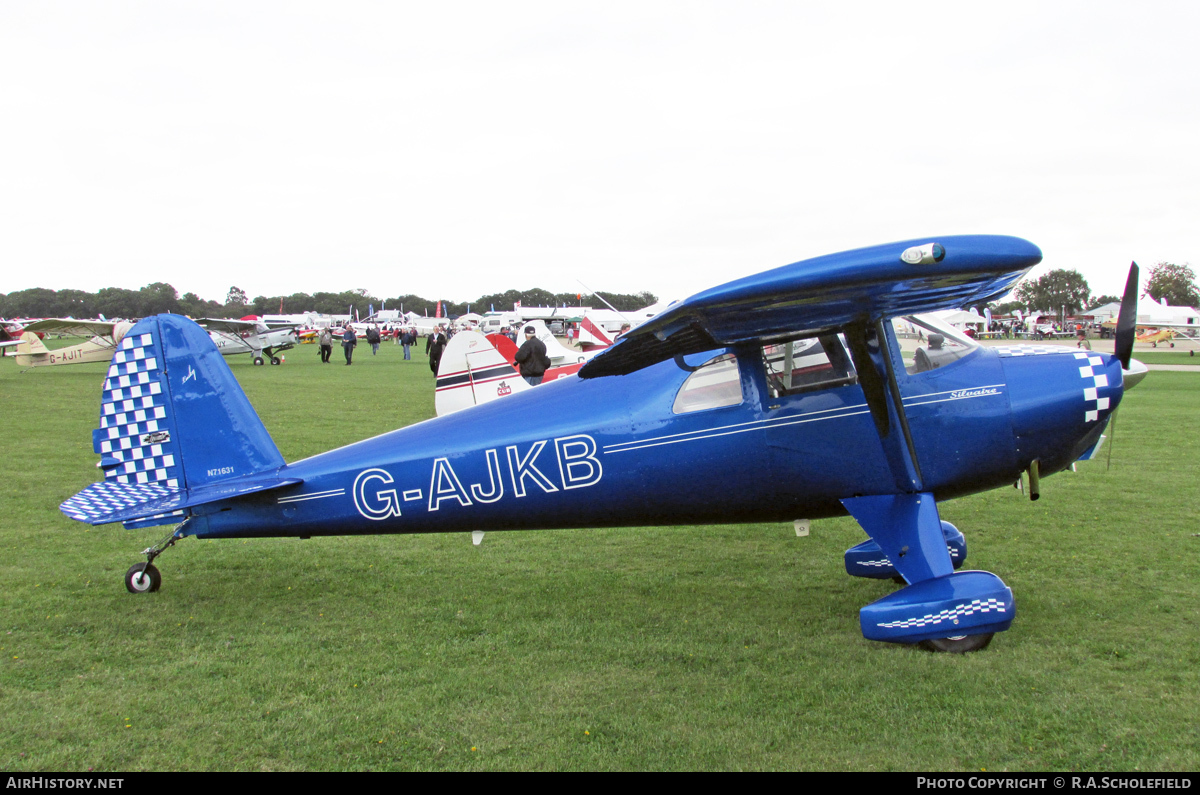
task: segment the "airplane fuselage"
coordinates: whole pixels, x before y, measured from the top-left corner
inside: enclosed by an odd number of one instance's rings
[[[297,341],[297,336],[292,328],[261,332],[252,332],[241,334],[219,331],[210,331],[209,335],[215,345],[222,355],[227,356],[248,353],[258,354],[261,350],[282,347],[290,347]]]
[[[860,384],[852,383],[777,398],[768,383],[761,347],[736,348],[739,403],[677,414],[671,409],[690,374],[670,360],[624,376],[584,380],[573,375],[508,398],[424,422],[282,467],[278,476],[303,479],[299,485],[193,508],[184,533],[205,537],[394,533],[776,521],[845,515],[842,499],[899,490]],[[1043,476],[1065,468],[1096,443],[1121,395],[1121,366],[1111,355],[1019,345],[1010,349],[981,348],[938,370],[897,376],[919,472],[915,491],[930,492],[941,500],[1013,483],[1037,459]],[[692,366],[721,351],[693,357]]]

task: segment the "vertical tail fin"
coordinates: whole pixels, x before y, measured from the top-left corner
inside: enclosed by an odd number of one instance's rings
[[[142,320],[125,334],[113,356],[104,384],[99,428],[93,432],[93,446],[106,477],[63,503],[61,510],[72,518],[96,524],[123,520],[128,527],[178,522],[184,507],[206,501],[196,493],[223,481],[278,470],[285,462],[209,335],[192,321],[177,315],[161,315]]]
[[[16,361],[19,366],[24,367],[35,366],[49,360],[49,350],[34,332],[26,332],[21,335],[20,343],[16,348]]]
[[[516,392],[532,388],[487,338],[477,332],[463,331],[451,338],[443,352],[439,366],[435,396],[436,413],[441,416]]]
[[[580,323],[579,334],[579,341],[584,350],[590,350],[594,348],[602,348],[611,346],[613,342],[609,334],[596,324],[589,317],[585,316]]]

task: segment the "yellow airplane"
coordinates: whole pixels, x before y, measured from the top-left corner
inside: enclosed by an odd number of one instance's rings
[[[133,324],[125,321],[54,319],[44,319],[25,326],[15,357],[18,365],[25,368],[110,361],[117,347]],[[252,353],[254,365],[280,364],[282,360],[277,354],[294,346],[297,340],[294,327],[288,326],[272,329],[258,319],[203,319],[198,322],[208,330],[214,343],[223,356]],[[34,332],[55,333],[76,336],[92,336],[87,342],[51,351]]]
[[[1136,334],[1136,339],[1140,342],[1147,342],[1152,343],[1156,348],[1157,342],[1172,341],[1177,333],[1169,329],[1146,328],[1148,329],[1140,329],[1140,333]],[[1173,341],[1170,347],[1174,347]]]
[[[16,363],[22,367],[51,366],[92,362],[110,362],[116,348],[133,324],[126,321],[98,321],[63,319],[47,319],[34,322],[25,327],[16,350]],[[54,350],[47,348],[35,332],[39,331],[77,336],[91,336],[87,341],[77,345]]]

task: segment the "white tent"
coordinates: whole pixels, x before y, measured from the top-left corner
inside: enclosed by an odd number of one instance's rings
[[[985,329],[986,319],[975,313],[963,310],[945,310],[939,312],[929,313],[938,319],[955,327],[964,329],[968,327],[981,331]]]

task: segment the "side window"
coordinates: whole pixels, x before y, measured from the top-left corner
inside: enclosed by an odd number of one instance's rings
[[[740,404],[743,400],[738,365],[735,355],[726,353],[713,358],[703,364],[685,380],[676,397],[673,407],[673,413],[679,414]]]
[[[763,353],[770,396],[777,397],[820,389],[856,383],[857,377],[843,342],[838,335],[830,335],[764,346]]]
[[[957,360],[977,349],[977,343],[957,329],[930,316],[907,316],[900,318],[894,318],[892,322],[908,374],[917,374],[937,369]]]

